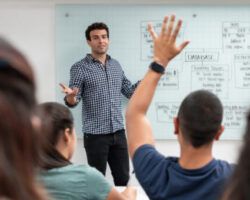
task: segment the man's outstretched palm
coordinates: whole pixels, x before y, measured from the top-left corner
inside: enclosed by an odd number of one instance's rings
[[[62,83],[59,84],[62,89],[62,92],[66,94],[69,98],[73,98],[76,97],[77,94],[79,90],[78,88],[74,88],[72,89]]]

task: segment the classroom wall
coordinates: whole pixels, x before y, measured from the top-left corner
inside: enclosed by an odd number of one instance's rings
[[[54,7],[56,3],[88,3],[88,1],[67,1],[45,0],[41,1],[35,0],[25,0],[21,1],[7,0],[0,0],[0,35],[6,37],[19,47],[27,56],[34,67],[37,80],[37,88],[38,90],[37,95],[39,102],[50,101],[55,101],[55,91],[60,89],[55,80],[55,40],[54,29],[55,25],[54,18]],[[219,141],[215,143],[214,150],[214,156],[220,159],[224,159],[232,162],[236,161],[241,143],[241,141]],[[160,152],[166,155],[179,155],[179,148],[176,140],[166,140],[164,141],[157,141],[156,145]],[[85,153],[83,147],[83,142],[80,138],[78,141],[78,147],[72,160],[76,163],[87,163]],[[206,4],[206,2],[198,1],[176,1],[178,0],[170,1],[159,1],[137,0],[137,3],[171,3],[180,4],[184,2],[186,3],[201,3]],[[122,1],[91,1],[92,4],[97,3],[125,3]],[[210,3],[219,3],[223,4],[223,1],[210,0]],[[234,1],[225,0],[226,4],[234,4]],[[236,1],[243,4],[248,3],[247,0]],[[111,179],[110,172],[108,172],[108,178]],[[128,1],[128,3],[133,3],[133,1]]]

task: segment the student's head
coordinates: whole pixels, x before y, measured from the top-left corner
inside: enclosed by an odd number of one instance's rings
[[[43,143],[42,147],[43,151],[41,157],[40,166],[45,169],[49,169],[66,166],[66,165],[70,164],[69,160],[72,156],[75,148],[76,143],[76,139],[74,126],[73,117],[69,109],[63,105],[55,102],[48,102],[39,105],[37,109],[38,114],[41,120],[41,134]]]
[[[92,49],[92,53],[97,54],[97,55],[104,54],[107,52],[109,43],[109,30],[106,24],[105,24],[101,22],[96,22],[87,27],[85,34],[88,44],[91,48]]]
[[[31,67],[23,55],[13,46],[0,37],[0,186],[0,198],[13,199],[19,200],[24,199],[30,200],[33,199],[42,199],[42,195],[40,193],[35,180],[36,171],[35,170],[39,150],[37,134],[35,131],[33,113],[36,102],[35,95],[35,89],[34,76]]]
[[[36,103],[35,94],[35,84],[33,71],[31,66],[23,55],[18,50],[5,40],[0,37],[0,91],[1,91],[7,94],[14,95],[18,98],[22,98],[22,102],[27,104],[25,105],[31,109],[28,110],[32,111],[32,109]]]
[[[186,143],[191,144],[194,148],[198,148],[212,143],[213,140],[218,139],[224,128],[221,126],[223,115],[223,108],[221,103],[217,96],[208,91],[204,90],[199,90],[189,94],[183,101],[180,106],[177,119],[175,121],[175,128],[176,133],[181,132],[183,139]]]
[[[250,149],[250,111],[249,111],[246,118],[247,122],[245,132],[243,139],[243,144],[241,152],[239,155],[238,164],[237,164],[233,175],[229,182],[228,187],[225,192],[224,197],[222,200],[249,200],[250,198],[250,194],[249,190],[250,186],[250,163],[249,159]]]

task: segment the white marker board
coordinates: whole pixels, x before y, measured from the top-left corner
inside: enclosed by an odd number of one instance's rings
[[[127,76],[133,83],[143,77],[152,59],[152,41],[146,29],[147,23],[152,22],[155,28],[159,30],[164,16],[174,13],[179,18],[183,19],[183,26],[178,37],[178,42],[185,40],[192,41],[185,50],[169,64],[166,74],[162,78],[159,84],[148,115],[153,127],[155,139],[175,139],[172,121],[183,98],[191,91],[204,88],[211,91],[218,95],[224,106],[224,118],[225,132],[221,138],[226,139],[241,139],[245,126],[245,116],[250,104],[250,6],[190,6],[152,5],[57,5],[55,15],[55,40],[57,85],[60,81],[68,84],[70,67],[85,56],[90,50],[85,39],[85,28],[93,22],[104,22],[110,27],[110,47],[108,53],[120,62]],[[78,136],[82,137],[81,106],[79,105],[73,110]],[[62,103],[63,95],[58,88],[57,93],[57,100]],[[125,109],[127,101],[123,102]]]

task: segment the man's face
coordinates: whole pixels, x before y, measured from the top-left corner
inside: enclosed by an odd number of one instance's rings
[[[102,54],[106,54],[107,50],[108,50],[109,40],[107,33],[105,29],[99,30],[98,29],[90,32],[90,40],[87,40],[88,44],[91,48],[92,49],[92,53],[102,55]]]

